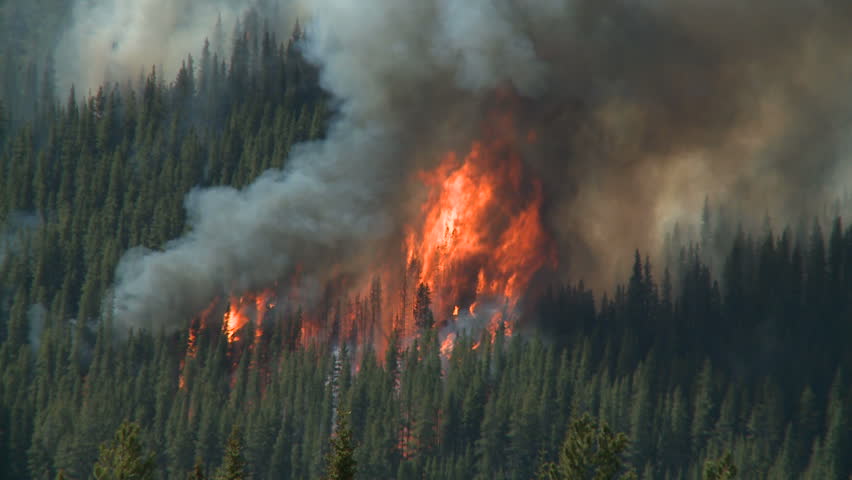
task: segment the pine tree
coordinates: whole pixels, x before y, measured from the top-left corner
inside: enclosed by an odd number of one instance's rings
[[[197,458],[194,466],[192,471],[187,474],[187,480],[205,480],[206,476],[204,474],[204,470],[201,459]]]
[[[355,449],[353,441],[353,435],[349,425],[349,413],[338,406],[335,424],[335,430],[330,441],[331,451],[328,456],[327,461],[327,467],[326,480],[353,480],[357,472],[357,463],[355,459]]]
[[[703,446],[710,433],[710,429],[713,423],[716,409],[716,402],[713,378],[713,370],[709,359],[706,359],[697,380],[696,391],[693,404],[693,410],[691,430],[691,443],[693,454],[697,454]]]
[[[558,463],[549,463],[542,466],[539,472],[539,478],[543,480],[621,480],[636,479],[636,474],[632,467],[624,461],[629,445],[627,437],[622,433],[615,434],[606,424],[594,421],[587,413],[570,423],[566,438],[560,450]]]
[[[434,325],[434,319],[431,307],[431,292],[429,286],[424,283],[420,283],[418,287],[413,312],[415,323],[418,328],[427,330],[432,328]]]
[[[849,396],[844,393],[846,384],[842,369],[838,369],[829,393],[829,399],[826,411],[826,431],[823,442],[824,458],[824,467],[828,473],[827,478],[839,478],[848,473],[852,464],[849,459],[849,453],[852,448],[852,424],[849,417]]]
[[[228,438],[225,448],[222,464],[217,471],[214,480],[243,480],[248,478],[246,467],[246,462],[243,453],[242,435],[239,427],[235,425]]]
[[[149,480],[154,478],[155,468],[153,455],[144,453],[142,445],[138,437],[141,429],[137,423],[125,422],[119,427],[112,442],[105,443],[101,445],[98,459],[94,466],[94,479],[99,480]]]
[[[734,464],[732,455],[729,451],[721,458],[709,460],[705,463],[703,473],[703,480],[727,480],[734,479],[737,474],[737,469]]]

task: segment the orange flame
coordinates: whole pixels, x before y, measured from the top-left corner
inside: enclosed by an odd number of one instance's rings
[[[467,153],[447,152],[436,167],[418,175],[428,193],[419,213],[403,231],[406,264],[402,271],[391,263],[380,265],[369,274],[381,280],[381,288],[374,290],[346,277],[345,269],[337,274],[332,272],[327,280],[332,287],[323,312],[303,303],[302,264],[286,279],[267,290],[232,295],[223,316],[222,327],[229,342],[238,342],[244,327],[250,322],[261,328],[276,295],[286,296],[289,306],[307,307],[288,341],[303,347],[332,338],[355,343],[371,342],[380,356],[393,330],[408,338],[413,334],[411,315],[417,281],[428,284],[432,293],[432,309],[438,324],[461,321],[461,317],[489,317],[485,327],[493,338],[498,328],[511,335],[518,300],[527,290],[537,272],[556,265],[555,246],[545,226],[542,215],[544,200],[543,187],[522,158],[520,146],[537,141],[537,132],[516,130],[511,116],[494,116],[486,128],[482,140],[471,142]],[[441,343],[442,354],[449,355],[457,337],[453,333]],[[188,341],[188,356],[194,352],[196,332],[191,331]],[[217,298],[210,307],[221,305]],[[495,314],[494,305],[503,306]],[[259,327],[255,340],[263,334]]]
[[[251,320],[252,313],[254,314],[255,326],[260,328],[264,316],[268,309],[274,307],[274,302],[271,301],[273,294],[273,290],[264,290],[259,293],[248,293],[238,298],[234,296],[231,297],[229,307],[223,317],[223,327],[227,335],[229,342],[234,342],[239,340],[238,332]]]
[[[185,378],[183,372],[187,358],[195,358],[197,351],[197,336],[199,331],[205,328],[207,322],[218,302],[218,297],[197,316],[190,328],[188,334],[186,356],[180,361],[179,368],[179,388],[182,389],[185,387]]]
[[[430,192],[423,209],[424,218],[421,229],[409,229],[406,239],[408,261],[418,260],[420,264],[420,281],[430,285],[434,295],[433,301],[440,317],[449,313],[451,307],[454,316],[458,314],[458,303],[466,303],[472,316],[479,299],[506,300],[511,311],[536,273],[544,267],[556,265],[555,249],[542,220],[543,195],[541,182],[531,177],[515,147],[516,140],[511,118],[497,118],[494,138],[473,143],[468,153],[462,158],[450,152],[435,170],[420,175]]]
[[[456,334],[451,332],[446,337],[441,344],[440,348],[440,352],[443,357],[448,358],[451,356],[454,347],[454,343],[456,338]]]

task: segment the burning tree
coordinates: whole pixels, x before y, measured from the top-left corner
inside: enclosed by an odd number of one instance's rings
[[[431,329],[434,325],[434,317],[431,308],[431,292],[429,286],[424,283],[420,283],[418,287],[413,314],[416,326],[421,329]]]

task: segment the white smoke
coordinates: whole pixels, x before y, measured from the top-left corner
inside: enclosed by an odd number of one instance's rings
[[[536,57],[530,40],[524,37],[499,10],[483,17],[477,8],[462,7],[462,2],[405,2],[316,0],[305,6],[309,12],[307,56],[322,67],[321,84],[340,101],[340,112],[325,140],[296,147],[285,171],[270,170],[241,192],[228,187],[192,191],[186,202],[191,232],[159,252],[136,250],[125,255],[118,269],[116,295],[117,321],[143,327],[190,317],[218,294],[271,285],[300,262],[309,262],[314,270],[333,259],[358,256],[365,245],[376,244],[391,234],[395,224],[387,200],[399,195],[404,171],[408,171],[412,113],[429,105],[443,78],[455,78],[453,84],[441,88],[449,94],[484,92],[507,81],[522,91],[533,91],[542,80],[543,66]],[[470,41],[463,31],[484,32]]]
[[[289,0],[283,0],[283,6],[276,0],[81,0],[74,2],[69,26],[59,41],[55,55],[60,91],[66,91],[73,85],[80,91],[93,90],[104,83],[134,80],[156,67],[161,78],[172,78],[189,53],[198,56],[205,38],[210,39],[211,53],[217,53],[220,58],[230,53],[230,38],[234,26],[238,19],[251,9],[261,12],[274,31],[287,32],[299,13]],[[217,22],[221,30],[217,33]]]
[[[529,100],[531,123],[541,129],[540,155],[532,160],[544,177],[553,206],[549,217],[560,242],[571,243],[573,257],[599,259],[614,248],[629,251],[654,231],[658,213],[674,202],[701,202],[707,190],[724,192],[763,204],[771,189],[786,188],[799,194],[809,192],[836,171],[840,157],[818,150],[809,168],[798,155],[826,137],[812,125],[828,117],[844,123],[852,103],[846,88],[852,68],[847,46],[852,38],[852,8],[842,2],[800,5],[793,1],[742,3],[734,0],[709,3],[668,1],[631,3],[594,0],[425,0],[410,2],[391,0],[305,0],[295,7],[308,19],[305,54],[321,68],[321,85],[335,97],[337,115],[325,140],[296,147],[284,171],[268,171],[244,190],[220,188],[193,191],[186,200],[191,232],[157,252],[128,252],[119,265],[115,293],[116,321],[139,327],[168,324],[180,327],[217,295],[269,285],[303,263],[315,273],[353,258],[375,255],[376,246],[397,232],[411,172],[474,130],[481,117],[481,104],[497,89],[511,89]],[[151,0],[134,3],[117,1],[90,11],[125,20],[95,30],[88,43],[113,68],[130,71],[147,61],[182,55],[194,27],[183,28],[187,11],[205,11],[187,25],[210,25],[217,12],[185,0],[174,4]],[[153,53],[157,38],[166,38],[167,55]],[[707,174],[695,179],[689,162],[699,162]],[[574,264],[587,271],[600,265]],[[767,184],[767,170],[775,175]]]

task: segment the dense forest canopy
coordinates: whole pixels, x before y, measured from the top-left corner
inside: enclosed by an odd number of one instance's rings
[[[283,37],[268,28],[257,11],[239,18],[225,52],[199,41],[200,54],[186,56],[176,74],[165,78],[159,65],[147,67],[143,76],[87,90],[58,91],[51,52],[33,47],[55,32],[67,2],[42,2],[52,14],[40,22],[18,2],[2,3],[4,37],[18,39],[4,46],[0,95],[0,385],[0,479],[109,478],[131,470],[140,478],[336,478],[483,479],[571,478],[576,472],[612,469],[610,478],[782,478],[847,479],[852,473],[852,349],[852,229],[841,216],[850,203],[843,198],[790,224],[758,218],[709,197],[693,223],[674,226],[659,249],[616,251],[621,242],[607,243],[613,257],[631,256],[615,287],[592,290],[580,278],[548,277],[519,303],[520,319],[484,328],[446,332],[450,315],[440,303],[445,292],[421,283],[401,288],[374,276],[365,295],[345,293],[318,307],[307,299],[269,308],[268,314],[232,333],[227,314],[149,328],[128,328],[112,305],[119,259],[134,247],[162,251],[193,228],[184,203],[193,188],[246,187],[271,168],[286,168],[298,144],[325,138],[348,106],[340,103],[307,48],[301,23]],[[372,325],[381,317],[395,317],[381,343],[343,332]],[[404,305],[401,312],[387,311],[387,302]],[[324,325],[324,335],[313,334],[312,325]],[[527,145],[544,144],[528,134]]]

